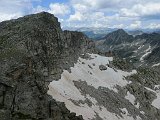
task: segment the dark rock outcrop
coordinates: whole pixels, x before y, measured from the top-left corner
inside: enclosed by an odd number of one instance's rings
[[[41,13],[27,16],[15,20],[7,21],[0,23],[0,83],[0,120],[18,120],[22,119],[33,120],[31,119],[38,120],[83,120],[82,116],[76,116],[76,114],[72,113],[66,108],[64,104],[56,101],[47,94],[48,88],[48,84],[53,80],[58,80],[63,70],[64,69],[69,70],[70,67],[74,65],[74,62],[76,62],[80,54],[84,53],[87,51],[94,51],[94,45],[86,36],[79,32],[62,31],[58,19],[51,14],[44,12]]]
[[[100,65],[99,68],[101,71],[107,70],[107,67],[103,65]]]

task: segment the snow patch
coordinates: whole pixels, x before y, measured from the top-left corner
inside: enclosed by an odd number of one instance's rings
[[[160,90],[160,85],[155,85],[154,88],[156,90]]]
[[[140,111],[141,114],[145,115],[145,112],[144,111]]]
[[[115,114],[114,113],[110,113],[106,108],[102,106],[98,106],[97,101],[89,95],[85,96],[81,94],[80,90],[74,85],[74,81],[83,81],[87,82],[88,85],[92,86],[96,89],[101,86],[101,87],[105,87],[110,89],[116,92],[118,92],[115,86],[119,85],[119,86],[123,87],[132,82],[125,80],[125,77],[133,74],[137,73],[134,69],[131,73],[127,72],[126,72],[119,70],[114,70],[114,69],[107,66],[107,63],[108,65],[110,60],[111,61],[114,59],[111,57],[105,57],[95,54],[90,54],[91,58],[91,59],[86,60],[86,59],[79,58],[78,62],[73,66],[75,67],[71,67],[71,73],[67,72],[69,71],[64,70],[59,81],[52,81],[49,85],[49,89],[48,94],[52,96],[55,100],[62,102],[64,102],[66,106],[71,112],[75,112],[78,115],[82,115],[85,120],[88,120],[95,119],[96,115],[98,115],[104,120],[124,120],[123,118],[119,117]],[[74,101],[78,101],[80,100],[84,101],[88,98],[92,103],[92,107],[88,106],[88,104],[84,104],[80,103],[79,105],[74,104],[73,100]],[[122,116],[127,120],[134,120],[133,117],[129,116],[126,114]],[[127,98],[133,103],[135,99],[133,96],[128,93],[128,97]],[[100,71],[99,66],[101,65],[103,65],[107,67],[107,70]]]
[[[135,99],[134,95],[132,95],[128,90],[126,97],[125,95],[125,99],[129,100],[129,102],[133,104],[136,108],[140,108],[138,107],[140,106],[138,102],[135,106],[135,102],[136,98]]]
[[[144,47],[144,45],[143,45],[139,47],[138,50]]]
[[[135,100],[134,94],[133,96],[128,90],[126,97],[125,95],[125,99],[129,100],[131,104],[132,103],[134,106]]]
[[[149,47],[146,51],[145,49],[145,53],[140,59],[140,61],[143,61],[145,57],[149,55],[151,52],[152,54],[151,47],[150,45]]]
[[[160,89],[157,89],[156,91],[157,86],[159,88],[160,85],[155,85],[154,89],[156,90],[149,89],[151,88],[145,87],[145,88],[150,91],[155,93],[157,97],[157,98],[153,100],[152,105],[158,109],[160,109]]]
[[[160,63],[156,63],[158,64],[155,64],[151,67],[155,67],[160,66]]]

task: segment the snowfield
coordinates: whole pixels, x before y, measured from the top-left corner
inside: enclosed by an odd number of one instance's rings
[[[145,57],[149,55],[151,52],[152,54],[151,47],[150,45],[149,48],[147,50],[146,49],[144,53],[145,53],[140,59],[140,61],[143,61]]]
[[[95,54],[90,54],[91,58],[92,59],[87,59],[79,58],[76,64],[71,69],[71,73],[66,70],[64,70],[61,76],[61,79],[57,81],[52,81],[49,86],[49,89],[48,94],[58,101],[63,102],[64,102],[66,106],[71,112],[75,112],[77,116],[78,115],[82,115],[85,120],[90,120],[95,119],[97,115],[104,120],[133,120],[135,119],[131,116],[130,116],[126,108],[121,109],[123,113],[124,111],[123,117],[121,117],[115,114],[110,112],[103,106],[98,105],[98,104],[97,100],[89,95],[85,95],[81,93],[81,90],[76,87],[74,83],[74,81],[85,81],[89,86],[93,86],[97,90],[100,86],[108,88],[111,90],[115,91],[117,93],[118,91],[115,86],[118,85],[122,87],[126,86],[126,85],[131,83],[131,81],[129,81],[125,80],[125,77],[136,73],[135,69],[131,72],[125,72],[120,70],[116,70],[107,66],[110,63],[108,62],[113,60],[113,58],[111,57],[106,57]],[[134,104],[135,98],[133,95],[128,92],[126,97],[125,98],[129,100],[132,104]],[[81,101],[79,100],[86,101],[84,100],[89,99],[92,103],[91,107],[87,103],[81,104],[83,103],[79,103],[78,105],[73,102],[76,101]],[[102,70],[102,72],[99,68],[100,65],[103,65],[107,67],[107,70]],[[137,115],[137,120],[141,120],[142,119],[138,116]]]

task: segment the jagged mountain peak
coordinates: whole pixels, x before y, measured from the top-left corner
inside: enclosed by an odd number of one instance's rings
[[[8,20],[10,21],[5,21],[0,23],[0,30],[6,29],[10,30],[8,29],[13,30],[10,28],[14,28],[13,27],[18,30],[19,30],[19,28],[27,29],[28,28],[32,29],[35,28],[39,29],[40,28],[46,28],[44,27],[51,29],[57,28],[61,29],[60,24],[60,22],[58,22],[58,18],[56,17],[52,14],[45,12],[40,12],[42,13],[33,14],[18,18],[19,19]]]
[[[76,114],[72,113],[67,109],[63,103],[58,102],[51,98],[51,96],[47,95],[48,85],[52,80],[56,80],[60,79],[63,69],[68,70],[77,60],[79,56],[89,50],[94,49],[94,44],[85,36],[81,33],[68,31],[69,32],[62,32],[61,28],[57,18],[53,15],[45,12],[41,12],[43,13],[34,14],[23,17],[13,20],[7,21],[0,23],[0,67],[1,65],[0,74],[0,90],[4,91],[5,95],[0,94],[0,97],[4,100],[0,102],[0,119],[4,119],[9,120],[14,119],[19,120],[23,118],[28,119],[47,119],[62,120],[63,118],[71,120],[81,120],[84,119],[80,116],[76,118]]]
[[[119,29],[113,32],[114,33],[123,34],[127,34],[127,32],[123,29]]]
[[[46,12],[39,12],[41,13],[27,15],[21,18],[34,17],[40,17],[38,18],[43,17],[41,18],[45,17],[49,17],[47,18],[51,17],[49,18],[53,17],[56,18],[53,14]]]
[[[19,19],[14,19],[6,21],[1,22],[1,23],[12,22],[24,20],[26,20],[33,19],[31,20],[35,19],[39,19],[40,20],[44,18],[47,19],[54,19],[58,21],[58,18],[53,15],[53,14],[46,12],[41,12],[39,13],[27,15],[23,17],[17,18]]]
[[[108,35],[105,36],[105,42],[103,42],[107,45],[117,45],[122,43],[126,43],[129,42],[129,43],[133,41],[133,37],[134,36],[130,35],[122,29],[120,29],[118,30],[113,32],[108,34]]]

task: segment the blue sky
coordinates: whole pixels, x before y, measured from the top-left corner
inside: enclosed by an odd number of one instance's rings
[[[135,29],[139,29],[141,28],[148,29],[160,29],[160,0],[105,0],[0,0],[0,21],[8,20],[17,18],[28,14],[32,14],[44,11],[48,12],[55,15],[57,17],[58,17],[62,27],[65,28],[93,27],[99,28],[103,27],[116,28]]]

